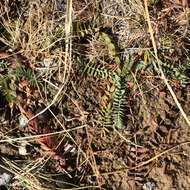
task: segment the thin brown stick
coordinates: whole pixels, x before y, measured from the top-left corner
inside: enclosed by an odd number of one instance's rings
[[[76,130],[86,127],[86,125],[84,125],[70,129],[65,130],[67,129],[65,129],[61,131],[50,133],[38,135],[29,136],[16,138],[9,138],[4,140],[0,140],[0,143],[7,142],[11,142],[15,141],[13,142],[17,141],[17,142],[19,141],[30,140],[30,141],[38,139],[36,138],[41,138],[49,136],[54,136],[60,134],[66,133]]]

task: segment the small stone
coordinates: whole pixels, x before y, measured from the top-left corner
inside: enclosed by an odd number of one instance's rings
[[[56,0],[56,9],[59,11],[66,12],[67,2],[66,0]]]
[[[157,188],[155,183],[153,182],[148,182],[143,185],[143,190],[156,190]]]
[[[19,154],[24,156],[27,155],[28,155],[26,147],[26,143],[21,143],[21,147],[20,145],[18,149],[19,149]]]
[[[0,186],[4,186],[4,185],[8,184],[12,177],[12,176],[7,173],[3,173],[1,174],[0,175]]]
[[[19,119],[18,117],[20,127],[24,127],[27,123],[26,119],[21,115],[20,114]]]

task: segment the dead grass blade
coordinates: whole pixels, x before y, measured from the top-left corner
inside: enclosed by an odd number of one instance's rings
[[[12,141],[16,142],[26,140],[36,140],[38,138],[50,136],[57,135],[62,133],[66,133],[64,132],[68,133],[68,132],[83,128],[87,125],[83,125],[72,129],[59,131],[57,132],[49,133],[40,135],[26,136],[27,137],[13,138],[11,140],[11,138],[3,140],[0,140],[0,143],[7,142],[14,142]]]
[[[72,30],[72,0],[67,0],[66,18],[65,27],[65,36],[66,34],[65,43],[65,64],[64,62],[65,70],[64,75],[62,81],[65,81],[66,77],[67,65],[69,62],[68,70],[68,74],[67,78],[69,78],[72,62],[71,60],[72,52],[71,54],[72,50],[72,42],[71,38]]]

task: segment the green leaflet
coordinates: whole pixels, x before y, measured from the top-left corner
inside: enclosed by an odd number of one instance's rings
[[[189,79],[184,73],[186,70],[190,69],[190,63],[183,63],[183,64],[176,67],[174,65],[167,63],[163,63],[161,66],[162,69],[165,75],[168,77],[176,80],[179,81],[180,85],[184,88],[187,83],[188,78]],[[151,52],[147,51],[145,52],[146,60],[147,61],[140,61],[136,68],[136,72],[137,72],[142,70],[147,71],[156,75],[160,74],[160,71],[156,65],[156,61],[155,63],[153,56],[152,58]]]
[[[102,65],[101,64],[97,65],[93,64],[89,62],[88,64],[87,62],[87,65],[84,64],[78,56],[76,62],[77,60],[78,67],[86,72],[90,75],[94,77],[107,78],[107,79],[110,78],[112,79],[113,83],[117,83],[119,81],[119,77],[115,71],[107,69]]]
[[[110,103],[108,103],[107,106],[103,107],[102,106],[99,112],[99,116],[98,120],[102,127],[105,128],[109,127],[113,124],[111,119],[112,111],[112,104]]]
[[[11,82],[11,76],[10,76],[7,74],[6,73],[11,65],[11,63],[6,60],[0,60],[0,84],[2,92],[8,102],[11,103],[15,102],[16,98],[16,89],[14,84],[12,83]]]
[[[119,128],[122,129],[124,129],[125,128],[123,120],[124,118],[126,106],[125,103],[125,89],[127,85],[126,82],[126,77],[129,73],[130,69],[132,68],[133,64],[132,56],[130,55],[129,54],[128,59],[124,65],[123,66],[121,73],[119,77],[119,80],[115,89],[113,99],[113,113],[114,125]]]
[[[112,43],[112,41],[108,34],[107,34],[103,32],[102,32],[99,34],[103,37],[104,41],[104,44],[107,50],[108,50],[108,54],[110,58],[114,59],[116,64],[119,65],[120,65],[120,60],[118,56],[117,57],[116,49],[114,43]]]
[[[103,67],[102,65],[97,65],[97,66],[92,64],[92,63],[89,62],[86,66],[84,71],[87,71],[87,73],[95,77],[107,78],[111,76],[111,72]]]
[[[120,87],[121,88],[117,87],[115,90],[113,98],[114,98],[113,103],[113,115],[114,125],[119,128],[122,129],[124,129],[125,128],[123,124],[123,120],[125,109],[125,89]]]
[[[93,36],[99,32],[99,28],[94,27],[96,26],[91,26],[91,24],[89,23],[83,23],[79,21],[75,22],[73,24],[73,33],[74,35],[72,36],[79,38],[84,38],[84,37],[89,35],[92,36]]]
[[[3,94],[8,102],[11,103],[15,102],[16,100],[16,89],[13,83],[12,85],[8,80],[7,78],[2,81],[1,82]]]

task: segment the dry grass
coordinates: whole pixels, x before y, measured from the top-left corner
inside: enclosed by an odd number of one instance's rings
[[[149,155],[145,152],[147,143],[142,140],[142,136],[149,141],[149,137],[146,133],[144,124],[139,111],[141,107],[149,113],[152,120],[150,125],[158,126],[149,106],[148,92],[152,97],[155,89],[163,87],[168,89],[176,105],[186,122],[190,126],[188,115],[184,110],[176,94],[177,89],[172,79],[168,79],[162,68],[163,62],[166,62],[177,67],[189,62],[189,10],[187,1],[183,0],[181,5],[177,0],[173,3],[168,2],[160,8],[155,1],[140,0],[118,1],[107,0],[97,1],[82,1],[68,0],[62,5],[64,9],[59,11],[55,0],[47,1],[19,1],[8,1],[0,3],[0,59],[11,62],[11,67],[4,69],[4,73],[15,69],[15,65],[32,69],[37,85],[34,89],[24,77],[12,77],[8,83],[7,89],[12,93],[13,89],[9,86],[14,83],[18,99],[13,103],[6,102],[5,112],[10,111],[6,127],[2,129],[0,143],[19,149],[23,141],[33,150],[27,155],[16,155],[20,158],[24,157],[23,164],[4,155],[2,159],[10,173],[14,174],[13,183],[6,186],[11,189],[29,189],[43,190],[51,188],[56,189],[107,189],[112,182],[111,176],[117,175],[121,177],[140,168],[145,168],[154,161],[167,156],[172,151],[189,143],[189,139],[184,143],[179,143],[171,148],[170,143],[171,130],[166,138],[168,143],[167,149],[159,149],[159,153],[151,146]],[[102,68],[121,74],[129,53],[133,55],[134,63],[129,72],[126,84],[126,105],[127,110],[125,114],[126,130],[121,130],[113,126],[111,113],[115,89],[119,86],[110,79],[101,79],[94,75],[94,70]],[[130,161],[126,161],[133,149],[137,151],[143,150],[147,160],[138,162],[130,166]],[[88,62],[92,63],[90,72],[94,77],[83,72],[79,71],[76,61],[77,56],[85,68]],[[151,72],[147,73],[145,68],[152,60],[152,68],[158,67],[160,75]],[[139,72],[135,70],[140,61],[146,64]],[[26,126],[20,126],[18,120],[20,115],[24,118]],[[74,153],[66,150],[67,144],[76,149]],[[128,189],[136,187],[125,182]],[[152,58],[147,56],[146,51],[151,52]],[[57,178],[58,173],[62,176],[61,180]],[[155,129],[151,128],[150,131],[154,133]],[[42,104],[41,110],[37,109]],[[48,117],[43,116],[48,112]],[[112,180],[117,184],[117,179]],[[176,51],[179,56],[175,56]],[[174,59],[169,58],[174,55]],[[126,155],[126,160],[122,157]]]

